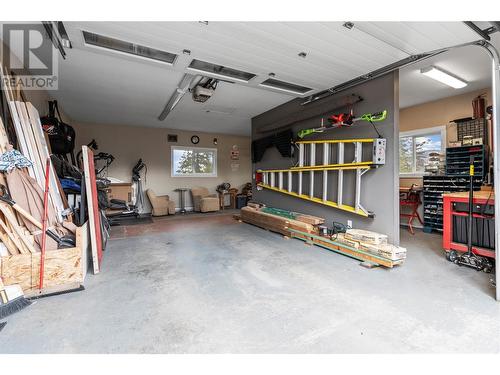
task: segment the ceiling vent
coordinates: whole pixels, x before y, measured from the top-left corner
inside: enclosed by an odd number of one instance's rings
[[[85,31],[82,31],[84,38],[86,44],[108,49],[120,52],[134,55],[149,59],[166,63],[170,65],[173,65],[178,55],[164,51],[120,40],[97,34]]]
[[[291,93],[295,94],[299,94],[301,95],[306,93],[312,90],[312,88],[302,86],[295,84],[274,79],[275,78],[270,78],[259,84],[262,86],[271,88]]]
[[[209,74],[215,76],[242,82],[248,82],[257,75],[251,73],[235,69],[226,67],[221,65],[218,65],[203,61],[194,59],[191,62],[188,68],[190,70]]]

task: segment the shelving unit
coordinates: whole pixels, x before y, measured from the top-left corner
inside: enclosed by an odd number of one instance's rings
[[[470,155],[474,156],[475,176],[481,177],[483,179],[487,171],[487,163],[486,156],[487,158],[486,146],[482,145],[477,145],[475,146],[467,146],[447,148],[446,151],[446,175],[451,176],[468,176],[469,172]]]
[[[468,191],[469,181],[468,176],[423,176],[423,192],[424,230],[429,231],[435,230],[442,231],[443,227],[443,193],[453,192]],[[474,190],[480,190],[483,180],[482,175],[474,178]]]
[[[465,136],[471,136],[474,138],[482,138],[484,144],[488,138],[488,133],[487,120],[484,118],[477,118],[479,119],[474,119],[467,121],[455,122],[457,127],[457,140],[462,142]]]

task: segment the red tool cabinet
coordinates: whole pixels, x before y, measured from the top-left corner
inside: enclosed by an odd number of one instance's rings
[[[469,200],[469,192],[460,192],[458,193],[451,193],[443,194],[443,247],[445,251],[455,250],[459,252],[467,252],[467,243],[455,242],[453,238],[453,230],[454,216],[458,217],[459,216],[466,218],[468,217],[468,212],[458,211],[454,209],[454,203],[460,203],[467,204]],[[489,191],[474,191],[473,202],[474,206],[494,205],[494,193]],[[473,253],[491,258],[495,258],[495,250],[473,245]],[[488,214],[484,214],[480,213],[473,213],[473,218],[479,219],[492,220],[495,216]]]

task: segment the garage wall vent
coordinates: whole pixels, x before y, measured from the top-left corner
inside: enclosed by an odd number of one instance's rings
[[[173,65],[178,55],[168,52],[132,43],[109,37],[85,31],[82,31],[84,38],[86,44],[108,49],[120,52],[134,55],[149,59],[163,62],[168,64]]]
[[[291,83],[278,80],[271,78],[269,78],[261,83],[260,85],[266,87],[273,88],[279,90],[288,92],[296,94],[304,94],[312,90],[312,88],[307,87]]]
[[[248,82],[257,75],[255,74],[211,63],[204,61],[193,59],[187,69],[199,72],[208,73],[211,75],[219,77],[244,82]]]

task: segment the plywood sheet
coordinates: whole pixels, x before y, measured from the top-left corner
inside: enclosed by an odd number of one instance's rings
[[[82,284],[84,280],[87,270],[86,261],[86,254],[88,250],[88,225],[86,224],[76,230],[76,247],[72,248],[62,249],[47,251],[45,255],[44,290],[55,288],[64,289],[64,286],[69,285]],[[34,254],[23,254],[0,257],[0,275],[6,285],[19,284],[25,293],[32,291],[37,290],[39,285],[40,265],[40,253]]]
[[[93,268],[94,274],[100,273],[100,268],[102,257],[102,246],[101,227],[100,214],[98,204],[94,160],[93,152],[86,146],[82,146],[82,151],[84,168],[85,186],[87,194],[87,202],[89,221],[89,226],[91,243]]]

